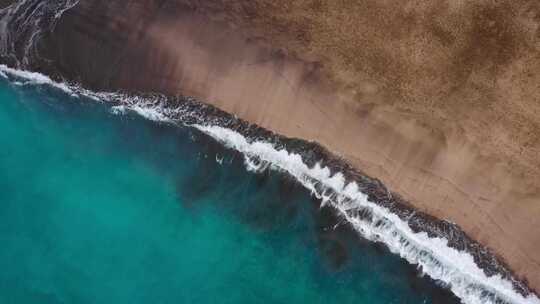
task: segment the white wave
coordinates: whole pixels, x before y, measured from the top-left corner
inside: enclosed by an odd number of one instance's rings
[[[124,114],[128,112],[128,111],[132,111],[147,119],[154,121],[161,122],[173,122],[169,118],[164,115],[158,108],[152,108],[144,107],[137,105],[125,106],[127,105],[120,105],[112,107],[111,112],[114,114]]]
[[[117,115],[121,115],[126,114],[127,110],[128,110],[125,106],[121,105],[119,106],[113,106],[111,109],[111,113]]]
[[[286,172],[295,178],[315,195],[322,200],[322,204],[331,205],[366,239],[383,243],[394,253],[399,255],[410,263],[420,266],[422,271],[434,279],[443,282],[466,304],[520,303],[527,304],[540,304],[540,299],[532,293],[525,298],[514,289],[512,283],[498,275],[487,277],[474,261],[473,257],[468,252],[461,252],[448,246],[447,240],[439,238],[430,238],[425,232],[415,233],[408,224],[391,211],[368,200],[367,195],[361,192],[355,182],[347,183],[341,172],[332,175],[330,169],[317,164],[311,169],[303,161],[301,155],[289,152],[283,149],[277,149],[270,143],[259,141],[250,142],[240,134],[232,130],[217,126],[207,125],[191,125],[230,148],[241,152],[245,157],[246,168],[251,171],[260,172],[269,168]],[[159,102],[141,97],[128,97],[115,93],[99,93],[55,82],[48,77],[38,73],[16,70],[0,64],[0,76],[7,74],[28,80],[32,84],[40,85],[45,84],[58,88],[73,96],[81,95],[100,101],[115,101],[123,104],[110,108],[113,114],[123,114],[129,111],[133,111],[152,121],[175,122],[170,118],[184,111],[180,108],[174,109],[163,107]],[[359,216],[368,213],[371,217]]]
[[[393,253],[398,254],[410,263],[421,266],[421,270],[432,278],[443,282],[465,303],[475,304],[482,303],[494,303],[501,300],[511,303],[539,304],[540,300],[534,295],[524,297],[514,290],[512,283],[499,275],[487,277],[474,261],[470,254],[449,247],[446,239],[428,237],[426,232],[414,233],[407,223],[387,209],[368,200],[367,195],[359,191],[358,185],[354,182],[347,184],[343,175],[339,173],[332,175],[329,169],[317,164],[311,169],[304,163],[300,155],[277,149],[270,143],[258,141],[250,142],[239,133],[222,127],[195,125],[194,127],[209,135],[225,145],[242,153],[245,157],[247,169],[258,171],[263,170],[268,167],[286,172],[294,177],[303,185],[326,204],[333,206],[362,236],[370,240],[384,243]],[[372,216],[368,218],[359,215],[360,211],[364,214],[368,213]]]
[[[97,101],[101,101],[105,100],[109,101],[113,100],[125,102],[127,104],[112,107],[111,112],[114,114],[123,114],[129,111],[134,112],[150,120],[168,122],[173,122],[167,116],[160,104],[156,104],[144,98],[128,97],[118,93],[108,92],[94,92],[78,87],[56,82],[49,77],[40,73],[14,69],[0,63],[0,76],[6,78],[16,85],[48,85],[58,89],[74,97],[84,96]]]
[[[42,74],[34,72],[20,70],[14,69],[0,63],[0,71],[6,78],[8,75],[27,80],[21,84],[48,85],[54,87],[61,90],[70,95],[74,95],[74,91],[67,85],[63,83],[59,83],[54,81],[50,78]]]
[[[131,109],[134,111],[138,114],[150,120],[155,121],[163,121],[167,122],[170,120],[159,111],[155,109],[148,109],[141,107],[135,106]]]

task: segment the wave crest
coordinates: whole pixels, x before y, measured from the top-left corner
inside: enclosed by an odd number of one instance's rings
[[[393,253],[398,254],[412,264],[417,264],[422,272],[443,283],[465,303],[475,304],[480,303],[523,303],[538,304],[540,301],[533,295],[525,297],[515,291],[512,283],[498,275],[487,277],[477,265],[470,254],[449,247],[446,239],[429,237],[426,232],[415,233],[406,222],[386,208],[369,201],[367,195],[361,192],[356,182],[347,183],[342,173],[332,174],[330,169],[317,163],[312,169],[304,163],[300,155],[288,152],[284,149],[276,149],[272,144],[260,141],[250,142],[242,135],[232,130],[216,126],[195,125],[194,127],[209,135],[227,146],[244,154],[247,168],[256,172],[270,168],[283,171],[291,175],[326,204],[333,207],[364,237],[370,240],[384,243]]]

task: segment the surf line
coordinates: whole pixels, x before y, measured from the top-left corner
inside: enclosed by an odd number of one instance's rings
[[[136,113],[150,120],[183,125],[192,127],[213,138],[227,147],[243,154],[247,170],[258,172],[268,169],[281,171],[293,177],[326,205],[331,206],[366,239],[385,244],[393,254],[397,254],[410,263],[419,266],[419,270],[433,279],[441,282],[465,303],[469,304],[490,303],[511,303],[540,304],[540,299],[531,293],[525,296],[516,291],[511,281],[504,278],[499,274],[488,276],[475,262],[473,257],[470,253],[451,248],[445,238],[431,237],[425,232],[414,232],[409,223],[393,213],[387,208],[369,200],[367,195],[361,191],[356,182],[347,182],[343,174],[339,172],[333,174],[329,168],[318,162],[310,168],[300,154],[287,151],[285,147],[281,148],[265,140],[250,140],[238,132],[220,125],[220,119],[204,117],[201,112],[180,103],[172,107],[166,103],[166,98],[161,95],[141,96],[134,96],[118,93],[96,93],[77,86],[56,82],[44,75],[38,73],[18,70],[0,64],[0,76],[23,85],[46,85],[75,97],[83,96],[98,101],[111,103],[112,114]],[[205,106],[200,103],[199,108]]]

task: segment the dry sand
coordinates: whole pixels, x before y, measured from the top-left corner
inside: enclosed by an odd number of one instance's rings
[[[378,178],[420,210],[456,223],[471,236],[499,254],[519,276],[528,280],[531,287],[540,290],[540,6],[537,1],[453,0],[423,1],[245,0],[153,1],[83,1],[61,21],[45,49],[51,50],[49,56],[66,76],[98,89],[122,88],[137,91],[157,91],[194,96],[253,123],[283,135],[316,141],[370,175]]]

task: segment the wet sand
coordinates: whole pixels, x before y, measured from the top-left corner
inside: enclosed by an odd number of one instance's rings
[[[40,45],[30,66],[45,73],[60,75],[95,89],[117,89],[189,95],[276,133],[317,142],[365,173],[377,178],[419,210],[457,224],[469,235],[494,251],[522,278],[528,280],[531,287],[540,291],[540,125],[540,9],[533,1],[458,1],[436,1],[429,5],[408,1],[398,7],[390,2],[359,1],[272,1],[178,1],[155,3],[151,1],[129,1],[119,4],[102,1],[84,1],[63,16],[52,33]]]

